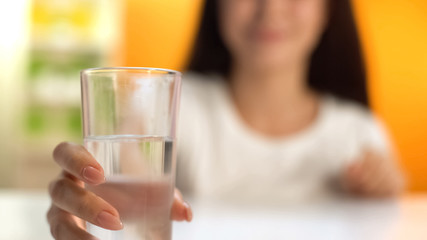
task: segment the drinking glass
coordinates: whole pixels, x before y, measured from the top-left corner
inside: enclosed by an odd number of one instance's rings
[[[103,240],[149,240],[153,239],[166,240],[171,239],[172,226],[170,217],[175,181],[176,151],[176,125],[179,103],[181,79],[181,73],[172,70],[152,68],[96,68],[83,70],[81,76],[84,146],[103,167],[106,179],[105,183],[95,186],[87,184],[86,188],[104,199],[118,210],[124,226],[123,230],[115,231],[107,230],[88,223],[86,228],[90,233]]]

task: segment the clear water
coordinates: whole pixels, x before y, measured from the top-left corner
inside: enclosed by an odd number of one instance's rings
[[[171,229],[170,212],[173,198],[174,180],[173,169],[175,165],[174,154],[174,145],[172,140],[163,137],[143,136],[127,136],[109,136],[85,138],[85,146],[103,167],[106,177],[106,183],[96,186],[86,185],[86,188],[100,196],[115,207],[119,212],[125,228],[119,231],[112,231],[100,228],[87,222],[87,228],[90,233],[103,240],[171,240]]]

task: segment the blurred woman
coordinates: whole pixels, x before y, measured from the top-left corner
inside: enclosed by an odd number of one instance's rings
[[[190,66],[190,72],[184,80],[179,124],[177,186],[187,194],[200,199],[215,199],[263,204],[301,201],[330,195],[338,190],[367,197],[393,196],[402,189],[402,177],[394,162],[389,142],[381,125],[369,110],[364,66],[349,0],[207,0],[199,34]],[[83,147],[68,143],[62,143],[54,150],[54,158],[65,171],[51,185],[52,206],[48,215],[54,237],[59,238],[67,233],[81,238],[90,238],[74,215],[107,229],[121,229],[118,212],[106,202],[82,188],[83,183],[98,184],[104,181],[103,170]],[[171,216],[176,220],[191,220],[191,210],[177,190]],[[100,215],[107,210],[111,216]]]
[[[233,0],[229,1],[207,1],[203,19],[190,68],[196,75],[188,75],[184,83],[180,127],[179,166],[186,171],[178,171],[178,185],[183,191],[209,198],[240,198],[264,201],[268,199],[295,200],[307,199],[311,196],[328,192],[331,183],[352,193],[371,196],[378,195],[389,195],[401,188],[401,177],[393,162],[389,143],[382,127],[369,110],[364,66],[356,29],[349,1],[305,0],[300,1],[282,0],[261,1],[251,0]]]

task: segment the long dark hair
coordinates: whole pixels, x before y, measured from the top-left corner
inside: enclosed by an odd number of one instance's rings
[[[366,82],[366,74],[358,35],[351,7],[350,0],[330,0],[330,12],[328,25],[317,47],[312,54],[310,66],[308,83],[311,88],[319,92],[324,92],[332,94],[338,97],[358,102],[364,106],[368,106],[368,100]],[[193,51],[193,55],[189,65],[188,70],[201,73],[217,73],[227,77],[231,67],[231,56],[224,44],[219,33],[219,26],[217,18],[218,4],[218,0],[206,0],[200,28]]]

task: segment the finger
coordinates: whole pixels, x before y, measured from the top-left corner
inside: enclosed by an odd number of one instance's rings
[[[375,181],[374,179],[382,177],[383,172],[384,168],[384,162],[382,158],[375,154],[371,152],[367,152],[365,155],[365,158],[363,162],[362,182],[365,184],[369,185],[369,182]]]
[[[370,167],[366,171],[366,175],[363,183],[366,194],[374,196],[383,197],[381,196],[389,195],[393,189],[393,177],[394,175],[392,171],[387,165],[383,158],[379,155],[372,152],[367,153],[367,161],[370,162]]]
[[[345,189],[357,195],[365,195],[365,190],[367,178],[368,177],[367,175],[366,168],[370,168],[369,167],[366,162],[366,158],[364,156],[354,161],[345,171],[343,180]]]
[[[48,212],[47,216],[48,222],[50,226],[50,230],[52,235],[55,239],[72,240],[76,239],[83,240],[94,240],[98,239],[84,230],[81,225],[76,218],[72,216],[68,213],[60,209],[53,205]]]
[[[104,200],[93,193],[80,187],[74,182],[66,177],[50,183],[49,190],[53,204],[62,209],[78,217],[96,225],[107,229],[116,230],[122,229],[123,225],[120,220],[119,215],[117,210]]]
[[[175,189],[174,196],[174,200],[172,205],[171,214],[171,218],[172,220],[181,221],[185,220],[189,222],[191,221],[193,216],[191,208],[188,203],[186,203],[183,199],[181,194],[179,190]]]
[[[376,197],[380,197],[384,195],[388,187],[385,183],[385,177],[383,173],[378,173],[375,175],[371,176],[371,178],[367,181],[363,183],[363,187],[362,188],[364,195],[369,196]]]
[[[404,179],[402,175],[395,164],[390,158],[388,162],[384,161],[384,163],[382,166],[383,177],[382,178],[381,184],[385,195],[392,196],[397,195],[403,191],[404,187]]]
[[[63,169],[78,178],[87,183],[92,184],[99,184],[105,182],[104,172],[100,164],[93,157],[83,146],[66,142],[61,143],[54,149],[53,154],[54,159],[59,165]]]
[[[71,180],[77,184],[79,186],[83,188],[84,188],[84,182],[80,180],[80,179],[69,173],[64,170],[62,171],[61,172],[59,176],[56,180],[62,179],[63,178],[67,178]]]
[[[355,180],[360,178],[361,167],[361,163],[360,161],[356,161],[346,168],[344,176],[347,179],[351,180],[355,179]]]
[[[359,160],[355,161],[349,166],[345,169],[343,176],[343,184],[345,189],[353,191],[360,185],[361,174],[362,169],[361,168],[361,161],[363,160]]]
[[[397,195],[400,191],[401,190],[400,185],[401,187],[399,180],[395,179],[396,176],[394,172],[389,169],[385,169],[385,170],[381,176],[379,177],[378,181],[371,191],[374,191],[375,195],[379,196],[380,197],[388,197]]]
[[[363,188],[367,185],[369,185],[371,181],[375,176],[379,168],[381,163],[375,159],[371,153],[369,152],[364,152],[363,156],[356,162],[351,165],[352,169],[350,169],[349,176],[352,183],[356,185],[360,185],[361,188]]]

